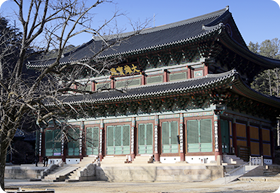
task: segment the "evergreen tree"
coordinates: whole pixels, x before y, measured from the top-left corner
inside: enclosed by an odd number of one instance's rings
[[[251,84],[251,87],[256,90],[264,94],[270,95],[273,96],[280,96],[279,93],[279,75],[279,68],[274,68],[276,69],[269,69],[264,71],[256,76]],[[253,52],[254,53],[258,54],[274,59],[280,59],[280,40],[277,39],[279,38],[275,38],[271,40],[267,40],[263,41],[260,45],[258,43],[254,44],[255,43],[250,42],[248,46],[249,50]]]

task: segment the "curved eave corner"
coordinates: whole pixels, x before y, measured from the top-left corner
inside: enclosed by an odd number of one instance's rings
[[[267,95],[265,95],[251,88],[246,84],[244,83],[240,77],[239,75],[238,78],[233,82],[232,89],[234,92],[251,99],[277,108],[280,109],[280,98],[276,97],[272,97]]]
[[[241,45],[232,38],[229,35],[226,31],[227,30],[223,30],[220,37],[220,42],[229,49],[245,58],[249,59],[248,60],[258,64],[259,65],[266,69],[277,68],[279,68],[280,66],[280,60],[278,60],[270,58],[256,54],[250,51],[248,48]]]

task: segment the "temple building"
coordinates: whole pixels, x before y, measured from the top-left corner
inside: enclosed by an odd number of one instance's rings
[[[108,157],[116,156],[125,157],[127,162],[133,162],[139,157],[145,156],[155,162],[168,163],[184,162],[191,163],[214,163],[221,164],[223,160],[223,155],[232,154],[248,162],[249,156],[263,157],[266,164],[274,163],[274,141],[273,133],[280,110],[280,102],[279,98],[264,95],[248,87],[256,75],[264,70],[280,67],[280,61],[254,54],[247,47],[236,25],[228,7],[224,9],[197,17],[157,27],[149,28],[106,50],[98,56],[100,60],[121,57],[123,61],[109,67],[110,73],[99,76],[93,76],[89,79],[83,78],[78,82],[87,84],[86,89],[97,92],[90,94],[65,94],[63,102],[78,108],[82,106],[87,116],[78,116],[68,121],[74,129],[69,131],[75,140],[60,140],[62,135],[59,129],[52,127],[41,129],[38,148],[40,157],[48,156],[50,161],[56,162],[61,160],[67,163],[79,163],[83,157],[98,156],[101,162]],[[61,64],[78,61],[87,61],[102,48],[103,42],[101,37],[95,36],[91,40],[74,51],[64,55],[61,60]],[[32,69],[47,67],[53,60],[46,61],[30,61],[27,66]],[[107,40],[117,38],[113,35],[105,37]],[[122,37],[130,36],[132,33],[123,33]]]

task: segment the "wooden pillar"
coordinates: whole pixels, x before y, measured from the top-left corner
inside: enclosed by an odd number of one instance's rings
[[[259,136],[260,150],[260,155],[263,156],[263,144],[262,131],[262,125],[260,125],[259,132]]]
[[[134,117],[132,117],[132,121],[131,134],[131,160],[134,161],[135,155],[135,128],[136,118]]]
[[[106,155],[104,154],[103,153],[103,137],[104,133],[103,135],[104,131],[103,133],[104,129],[104,122],[102,118],[100,121],[100,131],[99,136],[100,134],[99,139],[99,161],[102,161],[103,157],[103,155]]]
[[[83,135],[85,124],[84,126],[84,121],[81,121],[80,126],[79,141],[79,150],[80,160],[82,160],[83,156],[84,149],[83,144]]]
[[[159,124],[159,116],[157,115],[155,115],[155,119],[154,134],[154,158],[156,162],[160,162],[160,157],[158,145],[159,141],[159,130],[158,132]]]
[[[275,163],[275,158],[274,147],[275,143],[274,145],[274,139],[273,138],[274,134],[272,129],[270,129],[270,144],[271,152],[272,164]]]
[[[191,79],[192,75],[191,77],[191,67],[189,66],[185,66],[188,68],[188,72],[187,73],[188,79]]]
[[[143,72],[140,73],[142,74],[141,81],[141,85],[145,85],[145,73]]]
[[[246,132],[247,146],[249,149],[249,153],[251,156],[251,146],[250,131],[250,123],[251,122],[247,121],[246,128]]]
[[[233,142],[234,152],[237,157],[237,141],[236,126],[236,119],[234,119],[232,125],[233,138]]]
[[[168,82],[168,71],[169,70],[165,69],[164,70],[163,82]]]
[[[111,76],[110,78],[111,80],[111,89],[114,89],[115,87],[115,82],[114,77]]]
[[[216,115],[215,113],[214,118],[214,125],[215,141],[215,160],[217,161],[217,165],[221,165],[222,163],[222,145],[221,132],[220,115]]]
[[[181,162],[185,161],[185,151],[183,150],[185,150],[184,146],[185,148],[184,131],[184,120],[183,113],[180,113],[180,161],[183,161]]]
[[[206,76],[208,73],[208,64],[204,63],[204,65],[203,76]]]
[[[91,91],[95,91],[96,87],[95,89],[96,82],[94,81],[93,81],[91,83]]]

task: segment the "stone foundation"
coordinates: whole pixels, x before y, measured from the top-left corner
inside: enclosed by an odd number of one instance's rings
[[[181,182],[204,181],[211,181],[223,177],[223,166],[172,166],[136,166],[130,167],[132,166],[110,167],[96,167],[96,180],[100,180],[114,182],[174,182]]]
[[[6,166],[5,171],[5,178],[10,179],[38,179],[42,170],[43,172],[45,168],[41,167],[33,167],[15,166]]]

